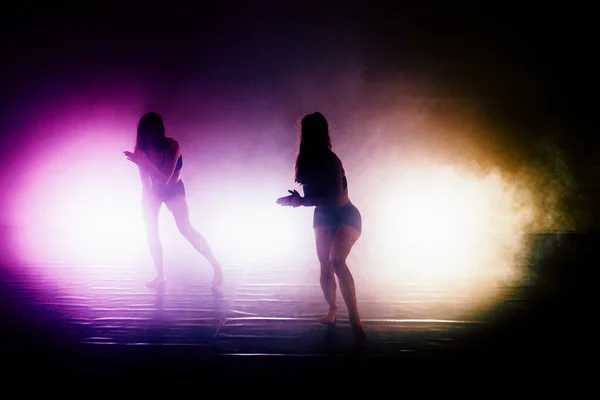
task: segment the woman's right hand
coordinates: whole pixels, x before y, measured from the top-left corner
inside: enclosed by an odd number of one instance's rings
[[[291,195],[289,196],[281,197],[277,199],[276,203],[282,206],[291,206],[291,200],[292,196]]]
[[[297,200],[301,199],[301,197],[299,193],[295,190],[289,190],[287,191],[291,194],[288,196],[282,197],[277,199],[276,203],[283,206],[291,206],[295,207],[299,206],[299,201]]]

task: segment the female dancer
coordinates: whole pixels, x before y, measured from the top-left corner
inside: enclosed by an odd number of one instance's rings
[[[305,116],[301,122],[299,151],[295,166],[295,181],[303,187],[304,198],[296,191],[290,191],[291,195],[277,200],[278,204],[285,206],[315,206],[313,221],[317,253],[321,269],[320,282],[329,310],[320,321],[325,324],[335,324],[337,311],[335,274],[337,275],[342,295],[347,307],[352,328],[356,341],[360,343],[367,339],[359,315],[353,277],[346,263],[347,256],[360,236],[362,227],[361,212],[349,201],[347,181],[342,163],[333,151],[327,121],[323,115],[317,112]]]
[[[152,288],[161,288],[166,282],[163,264],[162,249],[158,231],[158,219],[161,206],[164,202],[172,214],[179,231],[192,245],[212,266],[214,273],[212,285],[216,287],[222,283],[223,275],[220,262],[215,257],[206,239],[192,227],[189,217],[189,211],[186,199],[184,184],[180,178],[183,162],[180,146],[176,140],[165,136],[165,129],[162,117],[156,113],[151,112],[144,115],[139,121],[134,152],[124,151],[126,158],[138,166],[143,187],[142,196],[142,211],[145,222],[150,253],[156,268],[156,277],[146,285]]]

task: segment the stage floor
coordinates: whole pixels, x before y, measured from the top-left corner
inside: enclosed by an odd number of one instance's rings
[[[514,365],[516,357],[524,364],[547,365],[558,357],[556,347],[550,352],[546,346],[555,342],[558,335],[565,341],[565,329],[546,330],[551,324],[539,312],[550,303],[526,295],[536,287],[532,279],[520,287],[468,285],[458,288],[407,282],[387,287],[374,285],[357,279],[359,306],[368,336],[366,347],[355,349],[344,304],[338,289],[338,324],[332,328],[318,323],[326,308],[318,281],[318,270],[293,272],[279,266],[225,265],[225,283],[220,289],[211,289],[209,267],[182,265],[173,267],[165,292],[145,288],[145,281],[153,276],[151,269],[105,266],[5,266],[2,283],[2,308],[5,324],[3,344],[4,362],[13,372],[24,371],[100,372],[129,373],[142,371],[183,372],[202,370],[252,373],[257,371],[311,373],[322,367],[345,366],[355,371],[362,365],[373,371],[378,367],[432,368],[438,366],[480,368],[484,365],[499,365],[508,357]],[[496,291],[497,300],[478,305],[474,292]],[[565,357],[570,353],[558,351]]]

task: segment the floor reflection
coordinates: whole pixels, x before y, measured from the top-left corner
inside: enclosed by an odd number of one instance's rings
[[[318,282],[305,273],[295,276],[279,268],[236,266],[225,268],[227,279],[223,287],[210,288],[210,276],[183,266],[163,290],[158,291],[145,288],[147,271],[120,268],[63,266],[60,272],[21,274],[11,282],[3,281],[4,286],[25,288],[3,292],[3,303],[10,305],[22,322],[27,319],[35,331],[52,330],[64,342],[74,347],[76,355],[87,354],[92,359],[116,360],[159,357],[188,357],[196,361],[219,358],[243,357],[342,358],[346,357],[371,358],[430,354],[456,348],[468,348],[489,335],[491,312],[483,313],[473,303],[464,290],[452,290],[442,287],[421,287],[408,283],[395,289],[383,288],[359,292],[360,307],[368,337],[366,346],[355,349],[342,298],[338,292],[340,308],[336,326],[323,325],[319,321],[326,308]],[[518,318],[528,307],[514,287],[497,288],[499,301],[494,310]],[[61,276],[62,280],[53,280],[52,276]],[[37,309],[35,314],[25,309]]]

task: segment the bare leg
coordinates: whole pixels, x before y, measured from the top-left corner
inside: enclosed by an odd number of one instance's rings
[[[223,274],[221,264],[216,258],[206,238],[194,229],[190,222],[189,210],[185,196],[177,196],[165,202],[172,213],[179,231],[190,243],[212,266],[214,273],[212,284],[214,287],[221,285],[223,280]]]
[[[142,210],[146,228],[147,238],[150,254],[156,269],[156,277],[148,283],[148,286],[155,288],[165,283],[165,275],[163,261],[162,247],[159,236],[158,225],[158,221],[161,202],[150,193],[144,192],[142,196]]]
[[[336,299],[336,284],[334,270],[330,260],[330,252],[333,239],[333,234],[329,227],[316,227],[314,230],[318,257],[321,269],[320,276],[320,283],[325,299],[329,306],[328,312],[325,315],[321,320],[322,323],[331,324],[335,322],[337,310]]]
[[[359,315],[357,303],[355,286],[353,277],[347,265],[346,260],[348,255],[354,244],[358,239],[360,235],[359,231],[350,226],[344,225],[335,233],[331,250],[331,261],[336,274],[339,280],[341,292],[347,307],[351,324],[356,341],[360,343],[364,341],[366,337]]]

